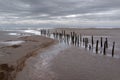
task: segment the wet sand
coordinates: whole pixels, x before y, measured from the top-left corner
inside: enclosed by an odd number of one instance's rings
[[[82,48],[80,49],[79,47],[71,46],[71,47],[67,49],[62,51],[52,60],[51,71],[53,71],[55,75],[56,73],[56,79],[54,80],[119,80],[120,78],[119,73],[120,75],[120,68],[119,70],[120,64],[120,59],[118,59],[102,55],[103,54],[93,54],[93,52],[91,51],[86,51],[86,50]],[[65,30],[66,34],[70,34],[70,32],[74,32],[73,31],[78,34],[82,34],[84,36],[100,36],[94,40],[96,41],[97,39],[100,40],[101,35],[104,39],[104,36],[108,38],[109,44],[109,46],[112,46],[111,42],[112,43],[114,40],[116,43],[115,49],[116,48],[115,54],[120,54],[120,49],[119,51],[120,45],[120,29],[56,29],[55,31],[61,32],[61,30]]]
[[[53,62],[51,67],[51,71],[53,71],[56,76],[56,80],[119,80],[120,78],[119,73],[120,75],[120,68],[119,70],[120,65],[120,61],[119,59],[111,58],[113,57],[108,57],[100,55],[92,54],[92,53],[82,49],[81,51],[80,49],[75,47],[70,47],[72,48],[69,48],[65,50],[60,52],[60,54],[55,57],[52,62]]]
[[[33,57],[28,58],[26,61],[25,67],[23,64],[24,60],[20,59],[20,63],[18,60],[18,63],[22,64],[22,66],[24,66],[22,69],[19,67],[17,71],[20,73],[17,73],[16,80],[120,80],[120,75],[119,77],[120,72],[120,68],[119,70],[120,64],[120,58],[115,58],[108,56],[103,56],[102,54],[98,54],[94,53],[91,51],[85,50],[84,48],[78,47],[72,45],[68,45],[65,43],[61,42],[47,48],[47,49],[38,50],[37,53],[41,53]],[[120,29],[53,29],[52,32],[57,30],[57,32],[61,32],[61,30],[65,30],[67,34],[70,34],[71,30],[73,33],[73,31],[77,33],[77,34],[81,34],[85,36],[90,36],[92,35],[97,36],[95,39],[95,41],[101,37],[99,36],[103,36],[103,38],[108,37],[109,43],[111,47],[114,40],[116,43],[115,50],[115,54],[120,55],[120,49],[119,51],[120,45]],[[36,40],[36,36],[31,36],[33,37],[27,37],[17,38],[17,40],[22,40],[26,42],[20,43],[27,47],[31,44],[33,45],[28,49],[29,48],[20,48],[20,51],[31,51],[35,47],[41,47],[36,43],[43,43],[45,42],[47,45],[46,41],[50,41],[50,43],[52,39],[47,38],[43,37],[39,38],[37,36],[37,40],[40,40],[40,42],[39,41],[37,42]],[[14,47],[20,47],[18,46],[11,46]],[[4,60],[8,60],[7,58]],[[14,52],[14,51],[15,50],[11,51]],[[31,52],[34,53],[34,52],[35,51]],[[14,53],[13,56],[15,56]],[[2,59],[1,59],[1,60],[5,61]],[[36,54],[36,49],[35,52]]]
[[[57,47],[53,47],[52,52],[51,49],[49,49],[44,53],[42,54],[47,55],[49,51],[49,54],[53,55],[53,56],[52,60],[44,62],[44,60],[48,59],[50,57],[44,57],[43,61],[39,59],[41,55],[37,56],[36,58],[29,60],[34,62],[34,67],[31,62],[27,65],[31,65],[29,66],[27,66],[27,68],[29,72],[29,80],[66,80],[119,80],[120,78],[119,73],[120,75],[120,68],[119,70],[120,64],[120,59],[118,58],[114,58],[110,56],[105,56],[102,54],[97,54],[80,47],[78,47],[71,45],[65,45],[62,43],[64,47],[68,47],[60,50],[58,48],[58,52],[53,52],[56,51]],[[76,32],[77,34],[81,34],[85,36],[89,36],[93,35],[98,37],[95,38],[95,42],[98,38],[99,40],[101,36],[105,39],[107,37],[109,41],[110,46],[112,46],[112,42],[115,41],[116,41],[116,48],[115,46],[116,51],[115,54],[120,54],[119,51],[120,42],[120,38],[119,33],[120,35],[120,30],[118,29],[97,29],[60,29],[56,29],[52,31],[55,32],[60,32],[63,30],[67,31],[66,32],[66,34],[70,34],[70,32]],[[42,64],[44,64],[44,67],[41,67]],[[54,56],[53,54],[58,54]],[[111,51],[110,49],[110,53],[111,55]],[[32,74],[32,78],[31,76]],[[45,67],[46,66],[48,67]]]
[[[43,51],[51,45],[55,43],[55,41],[53,39],[47,38],[40,36],[23,36],[25,37],[18,36],[8,35],[9,31],[0,31],[0,33],[3,33],[1,34],[0,35],[0,80],[15,80],[16,76],[17,76],[18,72],[22,71],[24,67],[27,64],[25,64],[27,60],[28,59],[33,56],[37,55],[39,51],[40,52]]]
[[[98,40],[100,41],[100,37],[103,37],[103,41],[106,39],[104,38],[108,38],[108,44],[111,49],[113,45],[114,40],[115,42],[115,54],[120,56],[120,49],[119,51],[120,47],[120,29],[118,28],[112,28],[114,29],[110,28],[112,29],[102,28],[97,29],[99,28],[88,28],[84,29],[83,27],[83,29],[75,28],[56,28],[58,29],[54,29],[53,32],[57,32],[55,31],[60,32],[62,32],[62,30],[65,30],[66,35],[67,34],[71,34],[71,32],[74,32],[78,35],[80,35],[81,33],[82,37],[88,36],[89,38],[89,42],[91,42],[91,38],[92,34],[94,38],[94,42],[95,44],[97,39]]]

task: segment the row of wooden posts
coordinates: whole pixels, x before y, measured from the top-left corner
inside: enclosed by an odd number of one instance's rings
[[[69,44],[72,44],[76,46],[84,46],[85,49],[91,50],[95,49],[96,54],[98,54],[99,52],[99,47],[101,49],[100,53],[104,53],[102,54],[105,55],[106,55],[106,52],[109,47],[108,44],[108,39],[106,36],[104,43],[103,41],[103,37],[100,37],[100,41],[98,40],[97,39],[95,43],[94,41],[94,37],[92,34],[91,38],[91,42],[90,43],[88,37],[83,36],[80,34],[79,36],[77,33],[73,32],[69,33],[71,34],[66,34],[65,30],[60,31],[62,32],[55,31],[52,33],[49,32],[51,31],[43,29],[42,31],[41,29],[41,35],[45,35],[50,37],[51,34],[53,35],[55,39],[63,40]],[[115,42],[113,42],[112,51],[111,55],[112,53],[112,57],[114,57],[115,47]],[[95,44],[95,48],[94,46]]]

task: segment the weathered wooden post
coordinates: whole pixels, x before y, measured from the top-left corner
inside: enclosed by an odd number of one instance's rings
[[[85,47],[87,50],[88,44],[88,38],[85,38]]]
[[[97,40],[96,43],[96,53],[98,53],[98,46],[99,40]]]
[[[67,44],[69,44],[69,40],[70,36],[69,34],[66,34],[67,40]]]
[[[83,47],[85,43],[85,38],[83,38]]]
[[[92,42],[92,49],[94,44],[93,36],[92,34],[91,44]]]
[[[113,42],[112,54],[112,57],[114,57],[114,54],[115,42]]]
[[[72,38],[73,32],[70,32],[70,37],[72,43]]]
[[[62,29],[62,34],[63,36],[64,32]]]
[[[101,49],[103,46],[103,38],[101,36]]]
[[[46,30],[44,28],[44,36],[46,36]]]
[[[60,33],[60,43],[62,40],[62,35],[64,34]]]
[[[106,40],[104,43],[103,55],[106,55]]]
[[[40,30],[41,34],[42,36],[42,30]]]
[[[75,34],[75,32],[72,32],[72,36],[76,35]]]
[[[72,34],[71,39],[73,45],[74,43],[74,36]]]
[[[65,29],[64,31],[64,34],[63,34],[65,38]]]
[[[74,33],[74,43],[76,46],[77,39],[77,35],[78,34]]]
[[[55,39],[55,32],[53,32],[53,36]]]
[[[77,35],[75,35],[75,47],[77,44]]]
[[[80,40],[80,36],[78,34],[77,43],[77,44],[79,48]]]
[[[89,50],[91,50],[91,45],[89,43]]]
[[[58,32],[56,30],[56,40],[58,37]]]
[[[71,32],[70,34],[72,37],[73,33],[73,32]]]
[[[82,39],[82,35],[80,33],[80,45],[81,47]]]
[[[108,39],[106,37],[106,48],[108,48]]]

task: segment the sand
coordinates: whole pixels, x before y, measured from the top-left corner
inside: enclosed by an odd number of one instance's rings
[[[91,42],[91,38],[92,34],[95,38],[94,37],[94,42],[96,42],[96,40],[100,40],[100,37],[103,37],[103,41],[105,41],[105,38],[108,38],[109,47],[112,48],[114,40],[115,42],[115,54],[120,56],[120,29],[118,28],[112,28],[114,29],[110,28],[112,29],[102,28],[84,28],[86,29],[82,28],[84,29],[74,28],[59,28],[52,30],[52,32],[57,31],[58,32],[62,32],[62,30],[66,30],[65,31],[66,34],[70,34],[70,32],[74,32],[78,34],[76,35],[80,35],[81,33],[82,37],[87,36],[91,37],[88,39],[90,39],[89,42]]]
[[[23,36],[25,37],[18,36],[20,37],[16,36],[14,36],[6,35],[10,32],[9,31],[5,32],[7,31],[0,31],[0,33],[3,33],[0,36],[1,36],[0,39],[1,43],[2,41],[0,48],[0,74],[3,76],[0,76],[0,80],[7,80],[8,77],[9,80],[13,80],[15,79],[18,72],[22,71],[23,67],[24,68],[26,60],[33,56],[34,56],[39,52],[43,50],[53,44],[54,44],[55,41],[53,39],[47,38],[40,36]],[[15,42],[16,41],[24,41],[18,44],[13,44],[13,42]],[[12,44],[7,44],[10,43],[11,43],[12,42]],[[3,44],[4,43],[6,44]]]
[[[65,50],[60,52],[53,60],[53,62],[51,68],[51,69],[57,77],[56,76],[56,80],[120,80],[120,75],[119,77],[120,72],[120,68],[119,70],[120,64],[120,59],[112,58],[113,57],[104,56],[100,54],[96,54],[90,51],[86,51],[85,49],[81,49],[77,47],[73,47],[73,46]],[[55,29],[59,32],[61,32],[61,30],[65,30],[66,32],[66,34],[71,34],[69,33],[75,31],[78,35],[80,34],[84,36],[89,36],[94,35],[92,36],[97,36],[99,37],[94,40],[100,40],[101,35],[103,38],[107,37],[109,42],[109,47],[113,46],[112,45],[113,40],[114,41],[116,42],[115,53],[116,54],[120,56],[120,49],[119,51],[120,45],[120,29],[78,29],[72,28],[74,29],[65,28],[67,29]]]
[[[23,37],[18,36],[20,37],[15,36],[12,38],[14,36],[9,36],[10,38],[2,38],[0,39],[1,41],[5,40],[6,41],[16,40],[20,41],[18,40],[26,41],[19,45],[9,46],[1,45],[1,47],[0,52],[8,54],[12,56],[5,56],[0,58],[0,63],[2,64],[4,63],[11,64],[9,67],[9,73],[11,73],[12,71],[13,79],[18,80],[120,80],[120,75],[119,77],[120,71],[120,58],[114,58],[110,56],[104,56],[101,54],[97,54],[80,47],[76,47],[72,45],[69,45],[61,43],[57,43],[55,44],[53,43],[57,41],[54,41],[53,39],[37,36],[33,35],[35,36]],[[77,34],[81,34],[85,36],[92,36],[90,35],[96,36],[95,41],[98,39],[100,39],[101,35],[104,39],[107,37],[108,37],[110,47],[112,46],[112,42],[114,41],[116,42],[115,51],[115,55],[120,56],[120,49],[119,51],[120,45],[120,29],[77,29],[71,28],[73,29],[66,28],[62,29],[53,29],[52,32],[58,30],[56,31],[61,32],[61,30],[66,30],[66,34],[70,34],[71,31],[75,31]],[[2,33],[8,33],[3,31]],[[17,65],[17,66],[10,66],[12,65]],[[54,44],[55,45],[50,46],[52,44]],[[14,67],[15,67],[17,68],[15,69]],[[110,53],[111,55],[111,50]],[[33,55],[34,52],[34,57]],[[17,51],[17,55],[16,53]],[[27,56],[27,60],[26,58]]]
[[[82,50],[78,48],[74,47],[70,47],[72,48],[69,48],[63,51],[53,59],[53,64],[52,62],[51,70],[55,73],[53,74],[57,74],[56,76],[56,80],[119,80],[120,78],[119,73],[120,75],[120,68],[119,70],[120,65],[120,61],[119,59],[115,59],[110,57],[103,56],[95,54],[93,54],[90,52],[88,52],[82,49]]]

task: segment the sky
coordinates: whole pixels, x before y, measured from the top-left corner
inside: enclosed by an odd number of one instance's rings
[[[35,25],[45,25],[43,24],[52,25],[65,26],[69,26],[88,27],[119,27],[120,29],[120,0],[0,0],[0,26],[5,25]]]

